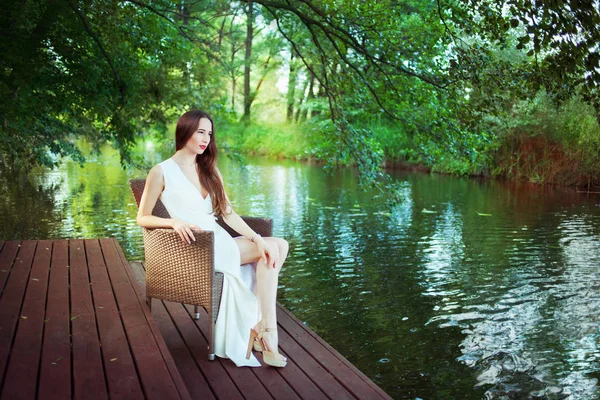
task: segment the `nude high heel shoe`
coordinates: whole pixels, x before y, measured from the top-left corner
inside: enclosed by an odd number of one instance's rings
[[[258,352],[262,352],[262,347],[258,338],[259,337],[255,337],[253,345],[254,350]]]
[[[252,349],[253,345],[256,346],[257,338],[258,338],[259,332],[255,331],[253,327],[250,330],[250,336],[247,350],[246,359],[249,359]],[[257,350],[255,346],[255,351],[262,351],[262,346],[260,350]]]
[[[263,328],[261,327],[259,332],[251,328],[250,336],[246,358],[249,359],[251,351],[253,347],[257,351],[261,351],[263,355],[263,361],[267,364],[276,367],[285,367],[287,363],[287,359],[282,355],[278,353],[268,350],[268,346],[265,341],[263,337],[263,332],[274,331],[277,328]]]

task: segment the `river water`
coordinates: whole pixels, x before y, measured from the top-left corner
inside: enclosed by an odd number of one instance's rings
[[[229,196],[238,214],[273,218],[275,236],[287,238],[291,250],[281,275],[278,300],[392,396],[399,399],[513,399],[517,398],[600,399],[598,379],[600,372],[600,194],[585,194],[565,189],[396,171],[391,174],[402,184],[403,202],[392,208],[386,207],[383,196],[358,188],[354,169],[345,169],[326,174],[321,167],[293,162],[249,158],[245,168],[221,155],[219,162]],[[37,239],[117,237],[129,260],[143,260],[141,228],[135,224],[137,208],[128,186],[128,179],[145,177],[146,171],[122,171],[116,152],[106,151],[98,158],[93,158],[82,168],[68,161],[55,171],[36,170],[29,176],[8,176],[0,170],[0,239]],[[150,154],[149,162],[157,163],[169,155]]]

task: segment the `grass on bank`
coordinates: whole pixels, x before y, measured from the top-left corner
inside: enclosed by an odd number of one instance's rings
[[[243,154],[292,159],[306,159],[309,142],[303,131],[302,125],[253,123],[246,125],[239,123],[224,123],[219,128],[219,138],[220,144],[226,144],[232,150]]]

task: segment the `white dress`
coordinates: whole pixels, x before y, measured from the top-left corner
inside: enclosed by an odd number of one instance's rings
[[[205,198],[184,174],[180,167],[172,158],[159,163],[163,171],[165,188],[161,194],[160,199],[172,218],[178,219],[188,223],[198,225],[201,229],[214,231],[215,270],[224,273],[223,288],[219,311],[215,326],[214,350],[216,355],[223,358],[229,358],[238,366],[248,366],[259,367],[260,363],[252,353],[248,361],[245,357],[251,328],[260,320],[260,313],[256,292],[256,262],[241,265],[241,257],[239,249],[232,236],[217,223],[216,218],[213,214],[212,201],[210,194]]]

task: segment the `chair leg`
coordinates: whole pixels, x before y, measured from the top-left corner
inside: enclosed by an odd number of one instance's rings
[[[200,318],[199,305],[194,305],[194,318],[197,320],[201,319]]]
[[[146,297],[146,302],[148,307],[151,312],[152,310],[152,298],[150,297]]]
[[[208,314],[208,360],[212,361],[215,359],[214,348],[214,328],[215,322],[213,316],[213,311],[211,306],[211,310]]]

